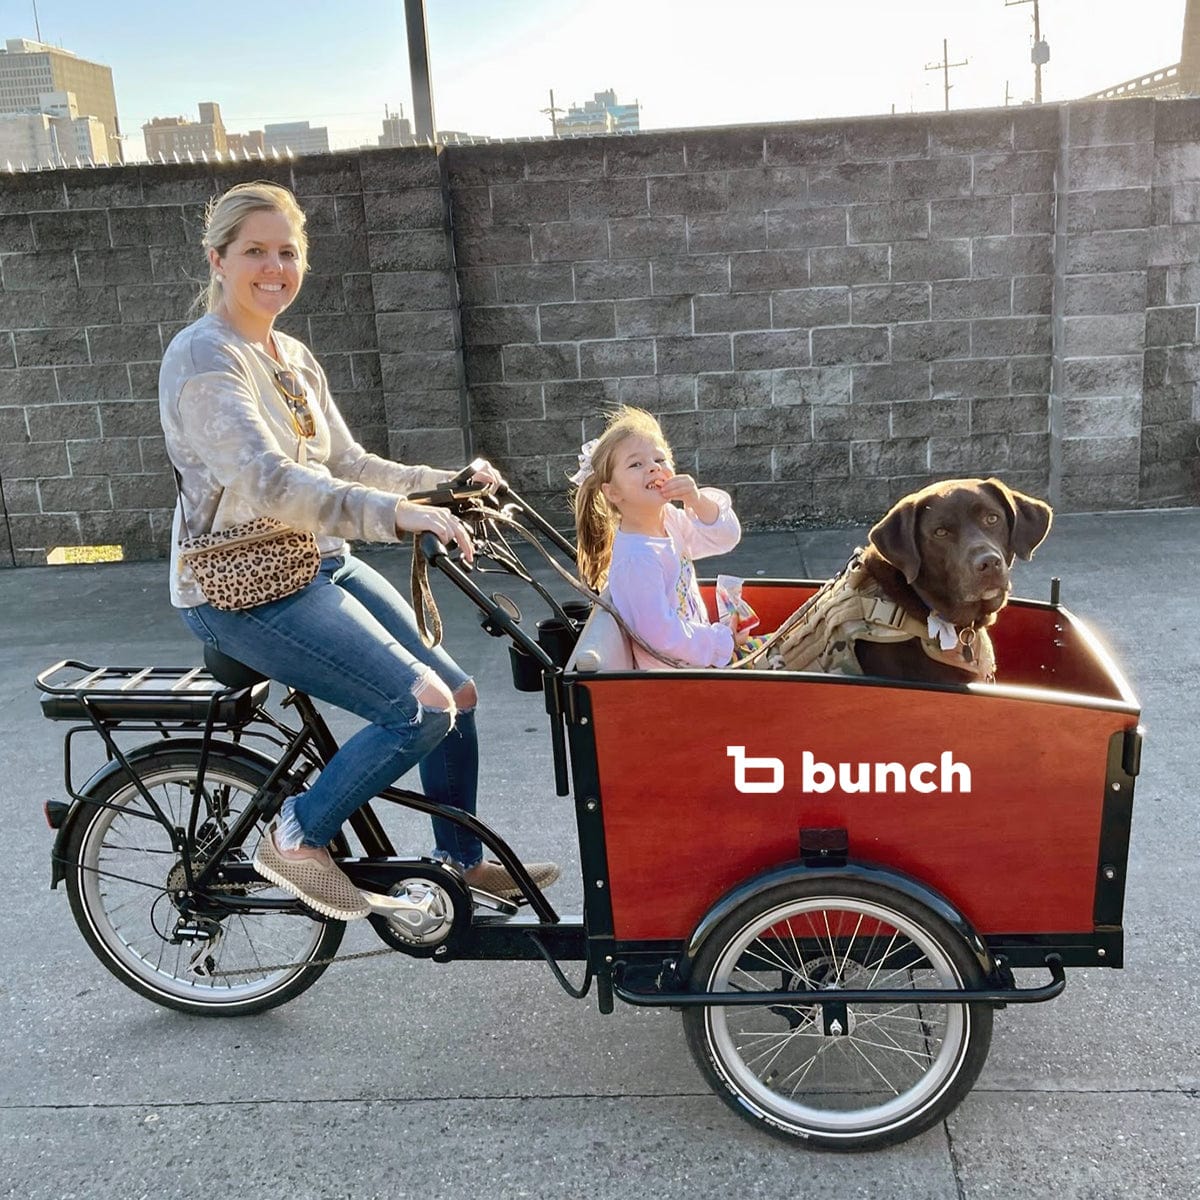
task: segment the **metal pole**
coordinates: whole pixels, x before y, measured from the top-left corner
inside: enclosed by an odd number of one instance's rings
[[[1005,0],[1005,7],[1011,7],[1028,3],[1033,3],[1033,20],[1034,30],[1031,57],[1034,67],[1034,102],[1039,105],[1042,101],[1042,65],[1048,58],[1048,47],[1043,47],[1040,29],[1040,13],[1039,0]]]
[[[1034,104],[1042,104],[1042,64],[1035,61],[1035,79]],[[1040,25],[1039,0],[1033,0],[1034,40],[1035,47],[1041,42]]]
[[[415,131],[416,138],[423,141],[433,141],[435,131],[432,89],[428,50],[427,27],[424,0],[405,0],[406,22]]]

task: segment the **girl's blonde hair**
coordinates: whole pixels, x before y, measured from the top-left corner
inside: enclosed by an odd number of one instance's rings
[[[254,212],[263,211],[279,212],[287,219],[300,254],[301,275],[307,269],[308,241],[305,229],[305,216],[290,189],[265,181],[254,181],[236,185],[209,203],[205,213],[205,227],[202,242],[205,251],[214,250],[222,257],[230,243],[236,239],[245,220]],[[223,294],[222,285],[210,263],[210,277],[201,298],[207,312],[212,312],[221,305]]]
[[[579,572],[589,587],[599,590],[605,585],[611,560],[614,533],[619,521],[619,513],[603,494],[602,485],[611,481],[616,465],[616,453],[622,441],[631,436],[645,436],[671,453],[660,425],[650,413],[636,407],[622,406],[610,415],[607,425],[590,453],[591,472],[578,486],[573,499]]]

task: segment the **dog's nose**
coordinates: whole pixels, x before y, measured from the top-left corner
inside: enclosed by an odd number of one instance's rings
[[[998,573],[1002,571],[1004,566],[1003,560],[999,554],[994,551],[987,551],[980,554],[976,560],[976,570],[981,574]]]

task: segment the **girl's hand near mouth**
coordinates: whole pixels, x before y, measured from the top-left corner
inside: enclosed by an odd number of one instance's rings
[[[701,494],[695,479],[688,474],[674,476],[664,481],[661,488],[661,494],[666,501],[680,503],[703,524],[711,524],[717,520],[720,510],[718,504],[713,500]]]

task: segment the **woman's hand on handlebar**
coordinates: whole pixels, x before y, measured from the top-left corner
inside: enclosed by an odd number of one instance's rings
[[[501,487],[505,486],[506,482],[498,469],[487,460],[483,460],[483,464],[472,476],[470,482]]]
[[[463,522],[446,509],[431,505],[421,505],[400,501],[396,508],[396,532],[433,533],[443,545],[457,544],[465,562],[469,564],[473,561],[473,548],[470,536]]]
[[[480,458],[475,460],[465,468],[457,472],[449,473],[445,481],[453,486],[459,486],[469,483],[499,487],[506,486],[506,482],[497,468],[485,459]]]

